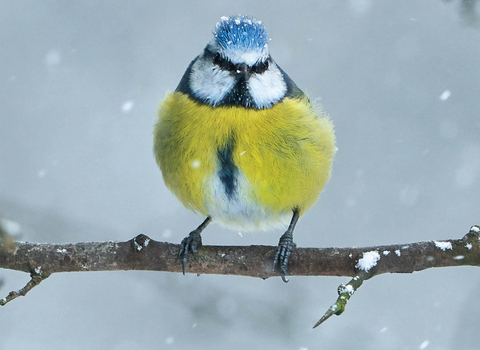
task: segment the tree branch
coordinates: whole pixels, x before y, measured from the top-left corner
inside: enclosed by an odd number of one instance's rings
[[[459,240],[451,239],[447,240],[357,248],[297,248],[293,250],[289,265],[289,273],[294,276],[347,276],[354,277],[347,285],[339,287],[339,297],[326,318],[343,312],[346,302],[353,293],[367,278],[386,273],[409,273],[435,267],[460,266],[480,266],[480,226],[472,226],[469,233]],[[17,292],[10,293],[9,297],[2,299],[0,306],[27,292],[41,281],[53,273],[80,271],[147,270],[154,271],[182,272],[181,263],[175,259],[180,245],[155,241],[141,234],[127,242],[90,242],[59,244],[42,244],[22,242],[0,246],[0,268],[23,271],[31,274],[32,279],[26,287]],[[198,253],[198,261],[189,261],[187,269],[188,273],[235,275],[258,277],[265,279],[279,274],[271,269],[276,246],[203,246]]]

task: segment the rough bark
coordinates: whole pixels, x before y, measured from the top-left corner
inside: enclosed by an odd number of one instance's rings
[[[0,250],[0,268],[22,271],[30,273],[37,267],[46,275],[62,272],[87,271],[139,270],[181,272],[181,263],[175,259],[180,245],[155,241],[144,235],[140,235],[126,242],[90,242],[59,244],[45,244],[18,242],[6,249]],[[479,233],[474,230],[478,226],[473,226],[471,231],[461,239],[440,240],[441,244],[434,241],[358,248],[296,248],[292,253],[289,265],[289,273],[293,276],[356,276],[359,270],[356,266],[365,252],[378,251],[380,258],[374,267],[374,275],[386,273],[408,273],[434,267],[461,266],[465,265],[480,266],[480,250]],[[199,250],[198,261],[189,261],[187,268],[188,273],[236,275],[265,278],[279,275],[272,268],[275,247],[269,246],[204,246]]]
[[[480,226],[472,226],[469,232],[461,239],[454,239],[406,244],[355,248],[295,248],[290,256],[289,269],[290,275],[303,276],[349,276],[353,277],[348,284],[339,286],[337,300],[317,322],[315,328],[334,315],[339,315],[344,312],[347,302],[364,281],[380,274],[389,273],[409,273],[435,267],[460,266],[480,266]],[[0,300],[0,307],[19,297],[23,296],[53,273],[80,271],[147,270],[155,271],[182,272],[182,267],[176,256],[179,249],[179,245],[155,241],[142,234],[126,242],[91,242],[60,244],[40,244],[24,242],[14,242],[4,234],[0,238],[0,268],[29,272],[32,279],[22,288],[11,292],[4,298]],[[276,247],[266,246],[203,246],[198,252],[196,261],[189,260],[187,269],[189,273],[236,275],[265,278],[279,275],[272,268]]]

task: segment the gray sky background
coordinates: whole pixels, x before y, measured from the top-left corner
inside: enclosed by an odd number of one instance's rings
[[[127,240],[142,232],[158,240],[178,242],[204,219],[186,210],[164,186],[152,154],[152,129],[160,99],[175,88],[190,61],[205,47],[220,16],[243,13],[263,21],[271,37],[270,51],[275,60],[312,99],[319,99],[335,123],[338,149],[331,178],[317,204],[300,221],[294,238],[300,247],[365,246],[463,237],[471,225],[480,224],[480,27],[465,22],[459,2],[429,1],[183,1],[0,1],[0,212],[24,241],[43,242]],[[294,278],[286,285],[277,277],[268,280],[223,276],[201,276],[146,272],[79,273],[53,275],[28,295],[0,309],[0,349],[322,349],[477,349],[480,342],[478,327],[480,279],[477,267],[435,269],[408,275],[383,275],[366,282],[350,302],[346,312],[314,330],[310,328],[335,300],[337,286],[349,278]],[[282,232],[245,233],[241,235],[212,224],[204,233],[204,244],[276,244]],[[27,274],[1,270],[1,297],[27,283]]]

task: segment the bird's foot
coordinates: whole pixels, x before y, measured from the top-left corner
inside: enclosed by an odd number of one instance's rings
[[[288,280],[286,277],[288,274],[288,264],[289,260],[292,250],[296,245],[293,241],[293,236],[291,232],[288,231],[282,235],[280,239],[277,247],[273,264],[273,271],[277,265],[280,269],[280,275],[283,281],[287,284]]]
[[[180,245],[180,249],[176,259],[182,258],[182,269],[184,276],[186,271],[186,266],[188,262],[188,256],[190,252],[193,253],[194,259],[197,260],[197,254],[198,250],[202,245],[202,240],[201,235],[198,229],[191,232],[188,236],[183,239]]]

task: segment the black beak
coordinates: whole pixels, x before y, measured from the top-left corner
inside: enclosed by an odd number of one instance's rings
[[[237,65],[236,64],[237,71],[236,69],[236,74],[239,75],[244,75],[246,79],[248,79],[250,74],[250,71],[248,65],[244,63],[242,63]]]

